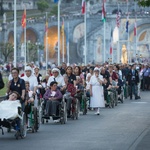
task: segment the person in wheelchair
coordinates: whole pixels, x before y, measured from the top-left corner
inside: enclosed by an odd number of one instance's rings
[[[20,97],[19,93],[15,91],[12,91],[10,95],[9,96],[8,101],[14,101],[19,99]]]
[[[112,87],[111,83],[106,79],[108,78],[103,78],[103,84],[102,84],[104,91],[104,100],[106,101],[105,106],[106,107],[110,106],[108,104],[107,98],[108,94],[108,92]]]
[[[33,91],[30,90],[30,84],[27,80],[25,83],[26,88],[25,101],[25,108],[24,113],[25,111],[26,115],[30,113],[31,111],[31,105],[34,101]]]
[[[62,99],[62,94],[58,88],[57,90],[57,82],[53,81],[50,83],[50,88],[48,89],[47,90],[43,97],[45,101],[45,107],[46,111],[45,109],[46,112],[44,117],[47,118],[49,118],[49,116],[53,116],[53,117],[57,116],[57,109]]]
[[[113,80],[114,84],[113,87],[117,90],[118,96],[118,100],[121,101],[120,95],[121,93],[121,88],[123,85],[123,84],[122,80],[118,78],[118,80],[117,78],[114,82]]]
[[[67,94],[68,94],[70,95],[65,98],[67,107],[67,117],[69,118],[72,116],[70,115],[71,109],[71,105],[74,98],[73,97],[75,96],[76,92],[76,87],[75,89],[74,84],[70,83],[69,84],[69,79],[67,75],[65,74],[62,76],[64,77],[65,85],[66,89],[65,87],[66,93]]]
[[[21,104],[19,100],[21,96],[20,96],[18,92],[14,91],[12,91],[9,95],[7,100],[5,100],[1,102],[0,103],[0,129],[2,130],[2,134],[4,134],[3,128],[1,127],[6,127],[8,132],[13,128],[16,132],[15,136],[17,136],[16,138],[18,138],[18,136],[24,137],[23,136],[25,137],[24,133],[21,131],[23,131],[21,127],[21,124],[20,123],[23,118],[21,116]]]

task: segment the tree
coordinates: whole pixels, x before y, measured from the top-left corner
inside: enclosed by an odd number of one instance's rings
[[[56,4],[54,7],[53,5],[51,12],[50,10],[50,15],[56,15],[57,17],[58,12],[58,8]]]
[[[30,62],[33,61],[34,61],[34,62],[38,60],[38,49],[41,50],[45,49],[44,48],[44,46],[40,44],[38,45],[34,43],[28,43],[27,49],[28,53],[27,51],[27,57],[30,57],[26,59]]]
[[[11,43],[6,42],[8,43],[1,42],[3,43],[0,43],[0,46],[1,52],[4,57],[4,61],[7,62],[8,58],[12,53],[13,55],[14,47],[13,49],[13,44]]]
[[[40,12],[42,13],[47,9],[49,8],[49,5],[47,1],[45,0],[39,0],[37,3],[38,10],[42,11]]]
[[[134,0],[137,1],[139,5],[145,7],[149,7],[150,5],[150,0]]]

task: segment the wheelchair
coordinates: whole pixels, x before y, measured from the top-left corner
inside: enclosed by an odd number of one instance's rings
[[[106,103],[107,101],[106,105],[110,108],[114,108],[115,104],[115,95],[113,91],[112,90],[111,88],[110,91],[109,89],[106,95]],[[103,91],[105,92],[107,91]],[[104,94],[105,94],[106,93],[104,93]]]
[[[44,117],[45,113],[45,108],[44,99],[41,103],[41,106],[39,110],[40,116],[41,120],[40,118],[42,124],[44,124],[46,120],[47,123],[51,116],[53,120],[59,119],[59,122],[62,124],[66,124],[67,120],[67,111],[65,99],[65,94],[62,99],[62,100],[57,108],[57,112],[56,116],[53,116],[51,115],[47,118]]]
[[[116,89],[117,88],[111,88],[110,90],[113,94],[113,96],[112,96],[114,100],[114,105],[117,106],[118,104],[118,93]]]
[[[39,129],[40,123],[39,112],[36,106],[35,108],[33,103],[31,103],[29,104],[27,105],[29,106],[25,107],[26,119],[27,117],[27,122],[28,126],[27,124],[27,129],[30,130],[31,128],[32,133],[37,132]],[[27,111],[26,109],[26,107],[28,109]]]
[[[122,85],[121,88],[120,101],[122,103],[124,103],[124,96],[125,98],[124,93],[124,87]]]
[[[80,105],[79,96],[77,92],[75,87],[74,86],[74,85],[69,83],[66,90],[66,93],[68,93],[68,96],[66,97],[66,101],[68,104],[67,100],[71,99],[71,104],[70,102],[69,110],[67,110],[68,115],[69,113],[68,118],[72,118],[73,120],[76,119],[76,121],[79,117],[80,113]]]
[[[26,137],[26,131],[27,133],[26,126],[26,118],[25,114],[22,110],[22,108],[20,103],[17,99],[17,101],[9,101],[5,100],[7,101],[2,101],[0,104],[0,128],[2,131],[2,135],[4,135],[4,131],[3,128],[7,128],[7,132],[11,132],[12,129],[16,130],[15,131],[15,137],[18,141],[19,137],[22,139]],[[2,111],[6,111],[6,113],[4,112]]]
[[[80,101],[80,107],[79,105],[81,112],[82,110],[83,115],[86,115],[87,114],[88,104],[89,99],[86,95],[86,89],[83,90],[79,92],[81,93],[77,93],[77,97]]]

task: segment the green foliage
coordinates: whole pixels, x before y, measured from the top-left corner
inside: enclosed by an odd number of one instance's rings
[[[51,12],[50,10],[50,15],[56,15],[56,17],[58,13],[58,9],[57,5],[54,5],[52,8]]]
[[[28,43],[27,46],[27,58],[28,56],[27,61],[29,62],[34,61],[34,62],[38,60],[38,50],[43,50],[44,48],[44,46],[40,44],[38,45],[35,43]]]
[[[47,1],[45,0],[39,0],[37,3],[38,10],[42,11],[41,12],[41,13],[45,11],[45,10],[49,8],[49,5]]]
[[[6,42],[8,43],[1,42],[3,43],[0,43],[0,49],[2,53],[2,55],[3,55],[5,60],[3,61],[7,62],[8,58],[12,53],[13,55],[14,47],[13,49],[13,44],[11,43]]]
[[[145,7],[149,7],[150,5],[150,0],[134,0],[137,1],[139,5]]]

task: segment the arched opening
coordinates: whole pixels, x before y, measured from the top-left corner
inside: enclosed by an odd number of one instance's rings
[[[58,49],[58,31],[57,26],[53,26],[53,27],[48,28],[47,35],[47,44],[48,54],[48,58],[49,58],[54,61],[57,61]],[[64,58],[66,58],[66,37],[64,32],[64,45],[63,42],[63,32],[60,32],[60,57],[62,60],[63,54],[63,44],[64,46]],[[46,53],[46,35],[45,33],[44,41],[44,45],[45,55]]]
[[[33,29],[30,28],[26,30],[26,41],[31,41],[29,42],[33,43],[37,42],[37,37],[38,39],[37,35]],[[21,37],[20,42],[23,43],[24,43],[24,33],[23,31]]]

